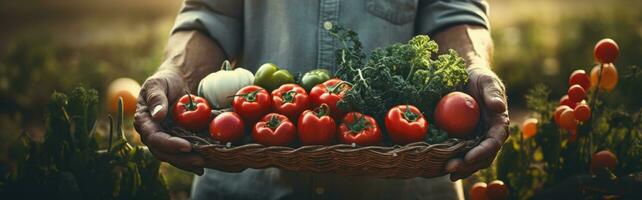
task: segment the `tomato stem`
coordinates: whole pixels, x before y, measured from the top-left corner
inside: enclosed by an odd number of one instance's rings
[[[404,113],[402,115],[404,118],[405,119],[410,122],[414,122],[414,121],[418,120],[419,116],[417,113],[412,112],[409,105],[407,103],[406,106]]]
[[[332,94],[338,94],[343,91],[341,87],[344,85],[352,86],[353,85],[348,82],[344,81],[342,81],[332,86],[327,86],[327,91]]]
[[[295,92],[297,91],[293,89],[283,94],[283,97],[284,103],[290,103],[295,101],[295,96],[299,93]]]
[[[266,124],[266,126],[273,130],[277,128],[282,122],[283,121],[279,120],[278,116],[273,114],[270,118]]]
[[[324,103],[325,104],[321,104],[320,106],[313,110],[313,112],[315,115],[315,116],[319,117],[319,118],[323,116],[328,115],[330,114],[331,110],[330,110],[328,105]]]
[[[242,94],[233,95],[228,97],[229,98],[238,96],[242,96],[247,102],[252,102],[256,101],[256,97],[257,93],[265,89],[259,89],[248,93]]]
[[[233,68],[228,60],[224,60],[224,61],[221,66],[221,70],[228,71],[234,70],[233,69]]]
[[[354,122],[346,124],[349,129],[351,133],[358,133],[363,131],[371,127],[370,123],[365,119],[365,115],[361,115],[358,117],[356,113],[354,113],[352,114]]]
[[[195,110],[196,109],[196,105],[193,100],[191,95],[186,89],[185,93],[187,94],[189,101],[189,103],[185,104],[185,106],[186,110],[191,111]]]

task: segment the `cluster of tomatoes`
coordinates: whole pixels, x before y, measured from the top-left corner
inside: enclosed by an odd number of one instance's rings
[[[597,90],[610,91],[616,86],[618,79],[617,70],[613,64],[619,53],[619,48],[615,41],[607,38],[599,41],[594,48],[594,53],[595,59],[599,64],[591,70],[590,76],[583,70],[575,70],[570,76],[568,82],[570,86],[567,93],[560,100],[560,104],[556,109],[554,113],[554,121],[562,128],[569,131],[570,134],[569,141],[574,142],[577,137],[577,124],[587,122],[591,117],[591,109],[586,102],[587,92],[590,90]]]
[[[478,182],[473,185],[469,192],[470,198],[473,200],[503,200],[508,199],[509,192],[507,187],[502,180],[495,180],[487,184],[483,182]]]
[[[182,97],[176,104],[173,111],[175,120],[179,126],[191,131],[199,131],[209,127],[210,137],[222,143],[239,143],[245,135],[246,128],[251,128],[251,136],[257,143],[269,146],[289,146],[297,141],[302,145],[329,145],[338,142],[363,146],[378,145],[382,143],[382,129],[373,117],[357,112],[347,112],[338,108],[337,104],[351,87],[350,83],[334,78],[326,81],[313,87],[308,94],[304,88],[294,83],[283,84],[270,92],[264,88],[256,85],[251,85],[241,88],[233,97],[232,105],[233,111],[221,113],[211,120],[211,110],[207,101],[203,98],[189,94]],[[425,140],[429,126],[428,121],[419,109],[412,105],[399,105],[390,109],[385,117],[386,132],[392,142],[402,145]],[[455,92],[447,95],[439,102],[435,113],[450,113],[435,116],[437,124],[455,137],[462,137],[473,130],[477,123],[477,119],[462,124],[462,117],[455,116],[457,113],[469,116],[470,112],[476,112],[475,116],[479,116],[479,109],[474,99],[465,93]]]

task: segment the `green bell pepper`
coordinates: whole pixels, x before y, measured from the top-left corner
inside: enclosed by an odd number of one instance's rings
[[[301,86],[307,90],[305,91],[310,91],[313,87],[326,81],[330,79],[331,77],[330,73],[328,70],[324,69],[317,69],[306,72],[302,77],[301,80]]]
[[[269,91],[276,89],[282,85],[288,83],[294,83],[294,76],[284,69],[279,69],[279,67],[274,64],[270,63],[266,63],[259,67],[259,68],[255,74],[254,84],[262,87]]]

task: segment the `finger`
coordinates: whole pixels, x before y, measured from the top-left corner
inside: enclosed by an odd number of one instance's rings
[[[466,178],[478,171],[489,167],[491,166],[493,160],[489,160],[481,162],[468,164],[461,165],[463,166],[458,170],[454,172],[452,172],[450,177],[451,181],[456,181],[460,179]]]
[[[506,125],[502,124],[494,124],[488,131],[484,140],[478,145],[465,154],[464,159],[465,163],[474,163],[478,162],[482,160],[493,158],[501,148],[508,135]]]
[[[455,172],[460,170],[464,164],[464,163],[463,159],[459,158],[456,158],[449,160],[447,164],[446,165],[446,172],[451,173]]]
[[[487,72],[479,77],[478,83],[482,85],[480,85],[482,92],[483,100],[485,105],[492,111],[499,113],[505,112],[507,110],[507,106],[505,93],[505,89],[503,84],[497,76],[491,72]]]
[[[167,90],[168,85],[165,79],[153,76],[144,82],[142,89],[139,96],[144,100],[143,104],[148,106],[148,112],[150,112],[154,120],[159,121],[164,120],[167,114],[168,110],[168,104],[167,93],[166,88]]]
[[[150,152],[158,159],[162,161],[167,162],[180,169],[192,172],[201,176],[204,172],[203,165],[204,167],[204,159],[200,156],[196,154],[190,153],[174,154],[170,154],[160,151],[154,149],[150,149]]]
[[[140,108],[135,115],[135,123],[134,123],[136,131],[141,134],[141,141],[151,148],[159,149],[167,153],[190,152],[192,149],[191,144],[186,140],[177,137],[173,137],[166,133],[162,132],[161,125],[155,122],[152,118],[149,113]]]

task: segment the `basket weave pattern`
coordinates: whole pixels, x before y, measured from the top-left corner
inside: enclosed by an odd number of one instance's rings
[[[423,142],[412,143],[404,146],[388,147],[375,146],[365,147],[356,147],[345,144],[340,144],[329,146],[304,146],[297,148],[288,147],[266,146],[258,144],[248,144],[240,146],[229,147],[219,144],[196,145],[194,149],[206,159],[205,167],[230,172],[237,172],[249,168],[261,169],[272,167],[293,171],[304,172],[329,173],[352,176],[367,176],[383,178],[392,178],[435,177],[445,175],[445,165],[449,159],[469,150],[476,144],[476,140],[465,140],[449,139],[448,141],[438,144],[430,144]]]

